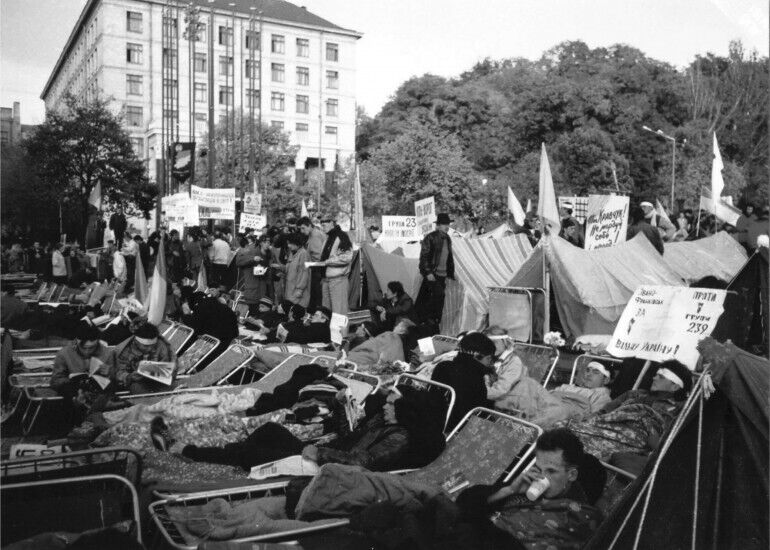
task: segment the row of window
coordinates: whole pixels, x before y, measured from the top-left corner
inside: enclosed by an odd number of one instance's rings
[[[143,13],[127,11],[126,30],[133,33],[143,33]],[[233,46],[233,28],[228,26],[218,26],[218,45]],[[271,34],[271,52],[277,54],[285,54],[286,44],[285,35]],[[248,30],[245,34],[245,49],[260,49],[260,32]],[[310,39],[296,38],[296,57],[309,57],[310,47]],[[339,45],[335,43],[326,43],[325,57],[327,62],[339,62]],[[177,19],[164,17],[164,31],[173,39],[177,39]],[[205,42],[206,38],[206,27],[204,23],[199,23],[195,40]]]

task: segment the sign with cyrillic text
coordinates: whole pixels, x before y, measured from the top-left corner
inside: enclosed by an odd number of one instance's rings
[[[415,216],[382,216],[382,229],[380,238],[384,239],[399,240],[419,240],[421,236],[418,229]]]
[[[240,229],[251,228],[257,230],[262,229],[267,224],[265,216],[261,214],[257,215],[245,213],[241,213],[240,220]]]
[[[415,215],[419,236],[422,237],[434,230],[434,225],[436,217],[435,200],[434,196],[428,198],[415,201]]]
[[[590,195],[588,201],[588,211],[585,229],[585,250],[610,247],[620,243],[625,242],[628,222],[629,197],[616,195]]]
[[[234,188],[202,188],[192,184],[190,198],[198,204],[201,218],[234,220],[235,216],[235,192]]]

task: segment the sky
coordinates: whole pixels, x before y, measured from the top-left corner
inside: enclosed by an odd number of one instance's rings
[[[371,115],[375,115],[401,83],[411,77],[429,73],[448,77],[457,76],[485,58],[499,59],[517,57],[536,59],[545,51],[565,40],[584,40],[591,48],[622,43],[638,48],[651,57],[682,67],[688,64],[696,54],[712,53],[726,55],[730,40],[741,39],[747,50],[756,49],[761,55],[768,56],[770,10],[767,0],[482,0],[474,2],[465,0],[295,0],[297,4],[338,25],[362,32],[357,48],[357,101]],[[11,106],[13,101],[20,101],[22,124],[36,124],[44,119],[44,106],[39,96],[86,0],[0,0],[0,106]]]

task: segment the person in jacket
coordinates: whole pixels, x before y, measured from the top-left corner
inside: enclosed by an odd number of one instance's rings
[[[326,242],[326,234],[315,226],[309,217],[302,217],[298,223],[300,232],[306,239],[305,247],[307,251],[310,262],[319,262]],[[310,270],[310,296],[308,308],[313,309],[322,304],[322,282],[324,275],[325,267],[312,267]]]
[[[324,307],[331,309],[334,313],[347,314],[348,310],[348,277],[353,257],[353,246],[348,235],[339,227],[331,217],[324,217],[321,222],[323,231],[326,235],[326,241],[323,248],[320,260],[326,266],[322,286],[322,303]]]
[[[230,246],[224,238],[221,232],[216,232],[209,251],[211,262],[211,277],[210,286],[218,286],[224,283],[227,275],[227,271],[230,261]]]
[[[432,372],[432,380],[448,385],[455,390],[456,398],[447,429],[452,430],[468,412],[476,407],[486,407],[491,408],[492,404],[487,395],[486,376],[494,374],[493,361],[496,350],[495,345],[490,338],[481,333],[474,332],[466,335],[459,341],[459,352],[452,360],[439,363]]]
[[[141,361],[168,362],[176,363],[176,355],[168,342],[160,335],[156,326],[148,322],[137,328],[134,334],[116,348],[116,361],[115,380],[120,388],[128,390],[130,394],[137,394],[152,393],[169,390],[169,386],[145,377],[136,372]]]
[[[515,225],[513,233],[516,234],[522,234],[526,235],[533,249],[537,244],[542,236],[540,219],[535,211],[526,212],[525,220],[523,225]]]
[[[285,299],[294,304],[298,304],[305,308],[310,304],[310,296],[311,276],[310,271],[304,264],[309,261],[309,252],[302,245],[302,239],[300,235],[296,233],[291,233],[286,236],[288,252],[288,260],[286,264],[273,264],[273,269],[279,269],[285,273]]]
[[[240,246],[236,252],[234,261],[239,271],[238,279],[242,293],[242,301],[249,306],[250,313],[255,313],[257,308],[257,304],[262,297],[266,295],[266,278],[264,274],[260,276],[254,273],[255,268],[263,269],[267,267],[266,260],[258,251],[252,242],[245,237],[240,237]]]
[[[367,415],[354,430],[350,432],[345,414],[338,414],[338,438],[324,445],[308,445],[279,424],[270,422],[259,427],[244,440],[219,447],[201,447],[177,443],[171,438],[161,417],[157,417],[151,425],[152,441],[158,449],[175,453],[194,461],[238,466],[248,471],[255,466],[299,454],[319,466],[329,463],[354,465],[373,471],[384,471],[402,468],[423,466],[433,461],[443,450],[445,443],[442,431],[444,405],[438,395],[432,392],[423,392],[410,387],[402,387],[384,397],[370,396],[366,401]]]
[[[113,239],[116,242],[120,242],[128,227],[126,218],[123,212],[123,207],[119,205],[115,213],[111,215],[108,225],[109,229],[113,231]]]
[[[578,219],[573,216],[573,209],[574,207],[572,203],[565,203],[559,208],[561,219],[561,227],[559,236],[563,238],[575,246],[583,249],[584,241],[583,228]]]
[[[318,307],[312,315],[306,317],[301,326],[297,327],[287,327],[288,333],[284,341],[287,343],[306,344],[313,343],[328,343],[331,339],[329,327],[332,313],[328,308],[322,307]]]
[[[658,228],[661,238],[665,242],[670,242],[675,235],[676,229],[671,221],[659,215],[656,211],[652,203],[648,201],[644,201],[639,204],[644,212],[645,218],[651,226]]]
[[[416,303],[416,312],[422,322],[429,322],[435,326],[440,324],[443,311],[446,281],[447,278],[454,279],[454,261],[452,252],[451,239],[448,234],[449,228],[452,221],[446,213],[439,213],[436,220],[436,230],[426,235],[422,241],[419,262],[419,269],[423,279]]]
[[[174,229],[169,232],[169,238],[165,245],[166,262],[169,279],[174,282],[179,282],[184,275],[185,265],[184,248],[178,230]]]
[[[372,320],[379,328],[379,330],[392,330],[398,322],[405,318],[415,322],[416,317],[413,302],[411,298],[405,291],[400,281],[390,281],[383,292],[383,300],[376,306],[370,310]]]
[[[52,272],[53,281],[58,284],[66,284],[67,280],[67,271],[66,262],[62,251],[63,245],[57,242],[53,246],[53,250],[51,258]]]
[[[639,206],[633,206],[629,213],[629,225],[627,231],[627,240],[631,240],[637,233],[643,233],[657,251],[662,255],[664,254],[664,246],[659,231],[649,223],[645,217],[644,210]]]
[[[203,251],[201,245],[200,238],[197,231],[191,231],[188,235],[184,247],[186,266],[188,276],[194,280],[197,280],[199,271],[202,267],[203,263]]]
[[[206,296],[200,292],[193,292],[188,286],[182,289],[182,322],[195,330],[196,336],[207,334],[216,338],[220,341],[219,346],[212,352],[212,356],[216,356],[227,348],[233,339],[238,336],[238,317],[232,309],[220,301],[217,296]]]

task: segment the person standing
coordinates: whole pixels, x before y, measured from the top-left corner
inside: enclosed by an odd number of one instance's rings
[[[339,227],[331,217],[327,216],[321,221],[322,229],[327,236],[321,256],[321,261],[326,266],[322,285],[322,304],[337,314],[348,314],[348,277],[353,257],[353,246],[348,235]]]
[[[65,284],[67,280],[67,273],[66,262],[62,252],[62,244],[57,242],[53,247],[53,251],[51,259],[52,269],[52,277],[54,282],[58,284]]]
[[[126,274],[126,293],[130,292],[133,288],[134,276],[136,265],[136,259],[139,253],[139,247],[137,242],[133,238],[127,230],[124,235],[121,252],[125,259],[127,273]]]
[[[123,207],[119,205],[115,213],[110,218],[108,226],[113,232],[113,238],[116,243],[119,243],[126,231],[128,226],[127,224],[127,220],[123,212]]]
[[[436,220],[436,229],[426,235],[422,241],[419,262],[419,269],[423,279],[418,295],[415,308],[421,321],[439,326],[443,312],[446,278],[454,279],[454,262],[450,238],[448,234],[449,227],[452,222],[447,213],[439,213]]]
[[[302,240],[299,234],[292,233],[287,236],[287,243],[289,255],[288,261],[285,266],[275,265],[272,267],[282,269],[285,273],[285,299],[290,301],[293,304],[297,304],[306,309],[310,301],[310,270],[304,266],[305,262],[309,261],[309,254],[307,250],[302,247]]]
[[[203,263],[203,252],[197,232],[191,232],[187,237],[187,241],[184,247],[185,251],[186,263],[188,274],[193,280],[197,280],[199,271],[202,267]]]
[[[180,282],[183,276],[185,267],[183,243],[182,244],[178,230],[174,229],[169,232],[170,237],[165,250],[168,273],[172,282]]]
[[[757,220],[757,216],[755,214],[755,206],[751,203],[746,203],[744,207],[741,215],[738,219],[735,226],[735,238],[742,246],[748,250],[750,248],[748,238],[748,228]],[[756,243],[752,243],[752,247],[756,245]]]
[[[638,233],[643,233],[657,251],[662,255],[664,254],[664,246],[660,233],[657,228],[652,226],[647,220],[643,207],[639,206],[633,206],[629,213],[629,225],[627,229],[627,236],[626,240],[630,240]]]
[[[209,282],[209,286],[218,286],[226,280],[228,266],[230,262],[230,245],[225,241],[221,232],[216,232],[210,250],[212,267],[211,278]]]
[[[127,267],[125,258],[115,245],[114,241],[110,240],[108,243],[108,249],[112,257],[112,270],[113,276],[119,285],[125,285],[127,278]]]
[[[650,225],[658,228],[661,238],[664,242],[668,242],[672,240],[676,231],[676,229],[671,221],[658,215],[652,203],[648,201],[644,201],[639,204],[644,212],[645,218]]]
[[[326,237],[322,231],[315,227],[309,217],[304,217],[299,220],[299,227],[300,231],[306,238],[305,248],[307,249],[309,260],[311,262],[319,262],[321,257],[326,240]],[[310,296],[308,308],[312,310],[320,305],[322,301],[322,281],[324,274],[324,267],[314,267],[310,269]]]
[[[264,296],[266,292],[266,279],[264,275],[259,276],[254,273],[254,269],[258,267],[266,268],[266,265],[253,243],[248,240],[245,236],[240,239],[240,247],[236,252],[235,261],[236,265],[239,270],[239,280],[242,292],[242,301],[249,305],[250,312],[255,311],[260,298]]]

